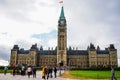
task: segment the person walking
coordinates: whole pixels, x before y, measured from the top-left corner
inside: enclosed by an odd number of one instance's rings
[[[111,67],[111,80],[117,80],[117,78],[115,76],[115,72],[113,67]]]
[[[47,67],[47,80],[50,76],[50,67]]]
[[[42,70],[42,79],[45,80],[47,80],[45,79],[49,77],[47,75],[48,69],[47,67],[43,67]]]
[[[56,79],[57,70],[56,66],[55,68],[54,66],[54,76]]]
[[[23,65],[21,68],[21,75],[23,75],[24,77],[25,73],[25,67]]]
[[[15,76],[16,70],[15,66],[13,69],[13,76]]]
[[[45,68],[43,66],[42,71],[42,79],[45,80]]]
[[[49,72],[51,79],[53,76],[52,77],[53,68],[52,67],[49,68]]]
[[[32,73],[32,68],[29,66],[27,69],[28,78],[30,78],[30,76]]]
[[[6,75],[8,69],[6,65],[4,68],[4,75]]]
[[[32,68],[33,78],[36,78],[36,67],[34,65]]]

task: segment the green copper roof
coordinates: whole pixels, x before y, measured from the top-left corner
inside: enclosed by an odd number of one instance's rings
[[[65,19],[64,13],[64,9],[62,5],[62,7],[60,17],[60,19]]]

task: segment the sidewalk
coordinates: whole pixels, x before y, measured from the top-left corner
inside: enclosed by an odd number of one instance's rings
[[[16,75],[14,76],[9,73],[5,74],[7,75],[1,74],[0,75],[0,80],[43,80],[41,75],[41,71],[39,71],[38,73],[37,71],[36,78],[33,78],[32,74],[29,79],[27,75],[26,76]],[[53,78],[49,78],[48,80],[74,80],[72,79],[68,79],[59,77],[58,74],[59,76],[59,70],[57,73],[57,78],[54,78],[54,72],[53,74]],[[62,72],[63,74],[63,71]]]

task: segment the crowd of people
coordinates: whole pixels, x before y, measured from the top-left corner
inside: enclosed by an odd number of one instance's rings
[[[37,69],[36,66],[29,66],[26,68],[25,66],[21,66],[21,68],[15,67],[13,67],[13,71],[12,72],[13,76],[18,75],[22,75],[23,76],[28,75],[28,77],[29,79],[32,74],[34,79],[35,77],[36,79],[36,73]],[[58,71],[57,67],[45,66],[42,68],[42,74],[41,75],[43,76],[41,76],[43,80],[48,80],[49,78],[53,78],[53,75],[55,79],[57,76],[57,69]],[[115,72],[113,67],[111,67],[111,80],[117,80],[117,78],[115,76]],[[6,75],[8,68],[6,65],[4,68],[4,75]]]
[[[29,79],[31,75],[32,76],[34,77],[32,78],[36,78],[36,73],[37,69],[36,66],[29,66],[27,67],[23,66],[15,67],[16,66],[12,67],[12,72],[11,73],[13,76],[18,75],[24,76],[27,75],[28,77]],[[41,74],[42,76],[40,77],[44,80],[48,79],[49,78],[54,78],[52,77],[56,78],[57,76],[57,67],[45,66],[41,68],[43,69],[42,70]],[[6,65],[4,68],[4,74],[6,75],[8,68]]]
[[[51,67],[45,66],[44,68],[43,66],[42,73],[42,79],[46,80],[47,79],[48,80],[48,78],[53,78],[52,72],[53,73],[54,71],[54,78],[56,78],[57,70],[57,68],[55,67]]]
[[[36,72],[37,68],[34,66],[29,66],[26,68],[25,66],[21,66],[21,68],[17,67],[13,67],[13,71],[12,72],[13,76],[18,75],[22,75],[23,76],[28,75],[28,78],[30,78],[30,75],[33,75],[33,78],[36,78]]]

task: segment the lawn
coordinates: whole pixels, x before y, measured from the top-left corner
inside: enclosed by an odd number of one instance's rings
[[[12,71],[13,70],[8,70],[7,73],[11,73]],[[4,70],[0,70],[0,73],[4,73]]]
[[[71,75],[77,78],[81,77],[84,78],[98,79],[106,79],[111,78],[111,71],[96,71],[84,70],[86,71],[78,70],[73,70],[75,71],[70,71],[70,75]],[[115,76],[118,78],[120,78],[120,71],[115,71]]]

